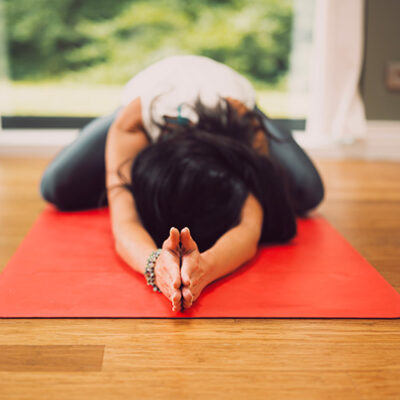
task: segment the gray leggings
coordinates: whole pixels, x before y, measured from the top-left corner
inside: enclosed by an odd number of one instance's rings
[[[89,209],[108,205],[107,198],[105,194],[105,145],[108,130],[121,108],[119,108],[109,115],[97,118],[83,127],[74,141],[59,152],[48,164],[42,176],[40,183],[40,193],[43,199],[53,204],[61,211],[69,211]],[[324,195],[324,188],[322,180],[316,168],[308,156],[293,138],[291,132],[278,126],[256,106],[255,110],[262,115],[265,126],[273,136],[286,141],[282,142],[269,140],[270,156],[287,175],[289,187],[297,215],[302,215],[319,204],[322,200]]]

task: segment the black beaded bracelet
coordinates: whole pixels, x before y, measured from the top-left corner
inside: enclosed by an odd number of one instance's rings
[[[147,260],[145,271],[145,275],[147,282],[147,284],[152,286],[153,287],[153,291],[156,291],[161,292],[161,291],[157,286],[155,283],[155,275],[154,271],[155,263],[162,250],[161,248],[158,249],[153,251],[150,255]]]

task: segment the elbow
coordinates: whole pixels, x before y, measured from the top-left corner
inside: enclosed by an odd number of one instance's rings
[[[122,248],[120,240],[118,240],[114,235],[114,250],[120,257],[121,255]]]
[[[121,245],[119,241],[118,240],[114,240],[114,249],[116,253],[120,256],[121,254]]]
[[[121,256],[122,246],[121,240],[120,239],[118,230],[117,230],[114,225],[112,228],[112,232],[114,240],[114,249],[116,253],[120,256]]]
[[[251,251],[251,259],[255,257],[258,254],[259,248],[262,242],[262,236],[263,224],[263,220],[261,219],[257,230],[253,230],[254,238],[253,236]]]
[[[254,258],[258,253],[258,245],[257,243],[254,249],[254,252],[252,258]]]
[[[257,254],[258,252],[258,242],[257,242],[250,248],[249,253],[249,260],[253,259]]]

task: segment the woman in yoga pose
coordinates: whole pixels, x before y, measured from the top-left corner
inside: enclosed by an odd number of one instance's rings
[[[116,251],[133,269],[145,275],[149,284],[161,292],[171,301],[173,311],[189,308],[208,284],[233,271],[256,255],[258,244],[287,242],[296,235],[296,215],[301,216],[317,206],[324,196],[324,187],[320,176],[311,160],[293,138],[291,132],[277,126],[256,105],[254,89],[248,80],[226,65],[202,56],[182,55],[168,57],[144,69],[127,83],[123,92],[122,105],[110,115],[95,119],[83,128],[76,139],[57,154],[44,171],[40,184],[40,192],[43,198],[64,212],[109,206]]]

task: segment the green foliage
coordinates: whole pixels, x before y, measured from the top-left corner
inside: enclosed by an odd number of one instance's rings
[[[292,18],[291,0],[205,0],[201,1],[171,0],[5,0],[7,28],[12,80],[57,79],[91,82],[122,84],[143,68],[168,55],[175,54],[197,54],[204,55],[225,63],[257,82],[277,83],[285,74],[288,67]]]

